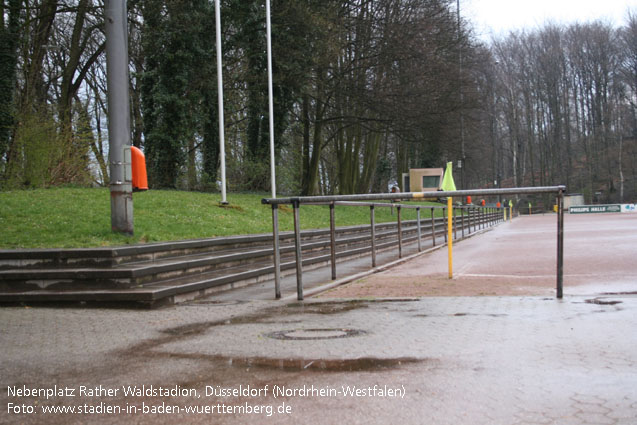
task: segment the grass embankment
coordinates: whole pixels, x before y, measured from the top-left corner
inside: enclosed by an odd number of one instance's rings
[[[108,189],[62,188],[33,190],[0,192],[0,249],[93,247],[247,234],[266,233],[272,232],[271,207],[260,203],[265,194],[228,194],[229,207],[219,207],[220,194],[154,190],[133,194],[135,235],[131,237],[114,234],[110,228],[110,197]],[[302,206],[299,211],[302,229],[329,228],[329,206]],[[369,208],[335,206],[336,226],[343,226],[369,223]],[[293,230],[293,215],[291,207],[282,206],[279,214],[280,230]],[[376,222],[396,221],[396,211],[392,217],[391,208],[376,208]],[[416,219],[416,210],[408,209],[403,212],[404,219]]]

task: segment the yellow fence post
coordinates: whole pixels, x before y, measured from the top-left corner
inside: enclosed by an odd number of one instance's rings
[[[453,207],[452,202],[452,198],[450,195],[447,199],[447,222],[448,226],[447,230],[448,234],[448,259],[449,275],[449,279],[453,279],[453,250],[452,227],[452,213]]]
[[[452,196],[447,196],[447,230],[448,252],[449,280],[453,278],[453,263],[452,259],[453,239],[452,231],[453,227],[453,198]],[[456,187],[452,175],[452,162],[448,162],[441,187],[443,191],[456,191]]]

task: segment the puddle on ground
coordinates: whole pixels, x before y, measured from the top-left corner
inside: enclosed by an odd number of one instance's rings
[[[196,323],[179,326],[170,328],[162,329],[161,332],[169,335],[182,336],[190,336],[203,333],[204,332],[211,327],[217,324],[213,325],[209,322],[202,322],[200,323]]]
[[[213,328],[220,326],[244,324],[280,324],[303,323],[303,320],[289,317],[307,314],[339,314],[367,307],[372,303],[387,303],[420,301],[414,298],[405,299],[356,300],[333,302],[292,303],[282,306],[269,307],[250,314],[214,321],[200,322],[162,329],[162,336],[141,342],[120,352],[122,356],[138,355],[153,357],[161,357],[165,356],[179,358],[209,360],[220,364],[241,367],[253,367],[290,370],[351,371],[369,371],[393,368],[405,364],[426,361],[422,359],[410,358],[380,359],[376,358],[340,359],[277,359],[261,357],[235,357],[195,353],[184,353],[162,352],[160,346],[203,334]],[[337,329],[338,335],[334,329],[320,329],[322,339],[339,337],[339,338],[366,334],[365,330]],[[313,329],[280,331],[285,338],[278,339],[315,339],[318,334],[312,335]]]
[[[475,316],[498,317],[508,317],[508,314],[488,313],[464,313],[460,313],[450,314],[441,314],[437,315],[425,314],[416,314],[412,317],[458,317]]]
[[[241,366],[249,366],[272,369],[283,370],[308,370],[337,372],[352,371],[370,371],[394,368],[404,365],[424,362],[424,360],[408,357],[388,359],[366,357],[368,358],[344,359],[281,359],[261,358],[231,359],[232,363]]]
[[[585,303],[591,304],[602,305],[614,305],[622,303],[622,301],[612,300],[608,300],[596,298],[594,299],[589,299],[585,300]]]
[[[637,291],[633,291],[629,292],[607,292],[601,294],[603,295],[637,295]]]
[[[203,360],[207,360],[228,367],[238,368],[244,370],[252,368],[282,371],[305,371],[328,372],[369,372],[386,370],[417,363],[434,362],[434,359],[422,359],[410,357],[390,358],[381,358],[367,357],[351,359],[287,358],[247,357],[236,357],[217,355],[186,353],[170,353],[154,352],[153,356]]]

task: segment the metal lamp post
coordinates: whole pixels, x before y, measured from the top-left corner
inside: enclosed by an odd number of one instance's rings
[[[218,98],[219,135],[221,171],[221,205],[229,204],[226,197],[226,182],[225,149],[224,116],[223,93],[222,59],[221,33],[220,0],[215,0],[216,37],[217,78]]]
[[[111,197],[111,226],[113,231],[133,235],[133,229],[132,172],[130,154],[130,120],[127,25],[127,9],[126,0],[105,0],[105,23],[107,67],[109,148],[109,164],[110,180],[109,185]]]

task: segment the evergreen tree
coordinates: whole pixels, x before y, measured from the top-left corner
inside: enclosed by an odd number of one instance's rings
[[[214,21],[214,11],[208,1],[204,0],[147,0],[143,8],[144,24],[143,40],[146,60],[142,83],[142,108],[144,117],[145,139],[149,184],[156,188],[176,188],[186,165],[186,159],[196,146],[195,141],[206,135],[205,153],[208,160],[206,172],[216,176],[214,149],[210,147],[212,139],[211,122],[217,115],[211,112],[210,101],[213,96],[203,94],[210,90],[214,75],[210,72],[214,59],[214,45],[210,40],[211,25]]]
[[[233,47],[244,54],[245,61],[243,78],[246,86],[246,117],[247,123],[245,149],[245,157],[251,170],[247,188],[254,190],[265,190],[269,188],[270,137],[267,75],[266,24],[265,10],[261,0],[232,0],[228,8],[228,17],[236,30],[231,40]],[[272,1],[271,16],[272,29],[273,75],[274,143],[277,157],[285,144],[284,133],[289,128],[291,112],[294,106],[301,98],[303,88],[307,85],[314,54],[311,47],[312,39],[316,32],[316,23],[312,16],[312,11],[320,6],[321,2],[311,1],[278,0]]]
[[[16,78],[17,54],[17,48],[19,40],[19,13],[21,2],[20,0],[2,0],[0,3],[0,164],[8,148],[13,126],[14,112],[14,98]]]

